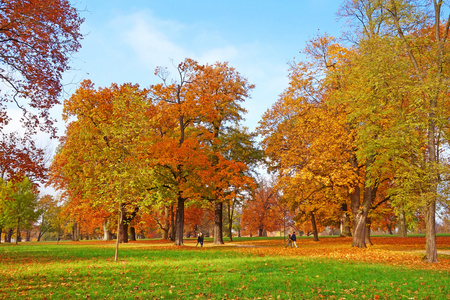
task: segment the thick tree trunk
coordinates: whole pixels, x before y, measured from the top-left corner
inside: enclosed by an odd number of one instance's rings
[[[402,237],[406,238],[407,236],[407,232],[406,219],[405,212],[406,211],[402,210],[399,212],[398,219],[398,231],[397,235],[400,237]]]
[[[183,244],[184,223],[184,211],[185,199],[179,194],[178,196],[176,213],[175,228],[175,245],[178,246],[182,246]]]
[[[352,247],[366,248],[365,239],[365,229],[366,231],[365,216],[363,210],[359,210],[354,213],[354,227],[353,234]]]
[[[318,234],[317,226],[314,213],[312,211],[311,213],[311,221],[313,232],[314,237],[314,241],[319,241]]]
[[[366,187],[364,190],[364,199],[361,207],[357,209],[353,212],[354,216],[354,225],[353,240],[352,245],[353,247],[366,248],[367,219],[367,218],[372,201],[375,196],[376,192],[376,188]]]
[[[108,241],[111,240],[111,233],[108,228],[109,221],[106,219],[103,223],[103,228],[104,232],[103,239],[104,241]]]
[[[223,239],[222,228],[223,230],[223,203],[221,202],[216,201],[215,203],[214,201],[214,245],[219,245],[224,244]]]
[[[130,227],[130,241],[136,241],[136,234],[135,227],[131,226]]]
[[[122,221],[120,225],[119,240],[120,243],[128,243],[128,224]],[[123,216],[123,211],[122,214]]]
[[[2,229],[0,226],[0,243],[1,243]]]
[[[11,243],[12,241],[12,236],[14,233],[14,232],[13,228],[9,228],[7,232],[7,236],[5,238],[5,242]]]
[[[438,262],[437,256],[436,233],[435,213],[436,211],[436,202],[432,201],[426,208],[425,216],[426,228],[426,260],[431,263]]]
[[[372,200],[376,197],[377,187],[364,187],[363,204],[360,203],[360,191],[359,187],[355,187],[355,192],[351,196],[352,203],[353,223],[353,234],[352,247],[366,248],[366,229],[367,217],[371,206]],[[373,158],[368,158],[366,162],[366,171],[370,167],[373,162]],[[366,172],[365,183],[369,179],[367,178],[368,174]],[[355,162],[356,164],[356,158],[354,158]]]
[[[263,236],[264,231],[262,227],[261,226],[258,230],[258,235],[259,237],[263,237],[264,235]]]
[[[364,237],[365,235],[365,218],[364,213],[362,209],[360,209],[361,204],[360,193],[360,188],[357,184],[354,186],[354,190],[352,194],[350,194],[352,215],[353,215],[353,220],[352,247],[366,248]],[[358,169],[358,165],[356,155],[353,155],[350,159],[351,166],[354,168],[355,172],[359,173]]]

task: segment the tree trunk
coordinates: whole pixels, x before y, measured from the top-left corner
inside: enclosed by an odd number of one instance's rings
[[[162,227],[163,233],[163,239],[167,240],[168,238],[169,240],[169,231],[170,227],[169,214],[169,209],[168,207],[164,207],[164,216],[163,229]]]
[[[349,216],[347,212],[344,212],[341,219],[341,236],[346,237],[350,237],[352,236],[350,224],[350,220]]]
[[[231,243],[233,241],[232,234],[233,217],[232,202],[233,201],[230,201],[227,206],[228,225],[228,235]]]
[[[116,243],[115,256],[115,262],[119,261],[118,260],[119,245],[120,239],[120,234],[121,228],[123,224],[123,205],[121,204],[119,204],[118,214],[117,231]]]
[[[119,241],[121,243],[128,243],[128,224],[122,220],[121,225],[120,223]],[[122,211],[122,217],[124,213]]]
[[[0,226],[0,243],[1,243],[2,229]]]
[[[435,213],[436,211],[436,203],[437,202],[433,201],[427,205],[425,214],[426,230],[426,260],[431,263],[438,262],[437,256],[436,233]]]
[[[355,184],[353,193],[350,194],[352,215],[353,215],[353,222],[352,247],[356,247],[365,248],[366,246],[364,241],[365,229],[365,217],[363,212],[360,208],[361,204],[360,193],[360,188],[358,184]],[[356,173],[359,173],[358,169],[358,165],[355,153],[350,159],[351,166],[353,167]]]
[[[109,222],[107,218],[103,223],[103,228],[104,232],[103,239],[104,241],[108,241],[111,240],[111,233],[108,228],[108,227]]]
[[[130,240],[132,241],[136,241],[136,234],[135,227],[131,226],[130,227]]]
[[[258,235],[259,237],[263,237],[263,233],[264,231],[262,227],[261,226],[258,230]]]
[[[398,231],[397,235],[400,237],[402,237],[406,238],[407,236],[407,232],[406,219],[405,212],[406,211],[402,210],[399,212],[398,219]]]
[[[370,237],[371,221],[368,217],[366,220],[366,226],[365,239],[365,243],[369,245],[373,245],[373,243],[371,241]]]
[[[346,203],[345,203],[343,204],[342,205],[342,210],[343,212],[342,217],[340,221],[341,225],[341,232],[340,236],[346,237],[350,237],[351,235],[350,223],[350,219],[348,213],[347,214],[348,208]]]
[[[37,237],[37,238],[38,243],[41,239],[45,232],[39,231]]]
[[[353,234],[352,247],[366,248],[365,239],[365,229],[366,231],[365,216],[363,210],[358,210],[358,211],[354,213],[354,227]]]
[[[314,237],[314,241],[319,241],[318,234],[317,226],[314,213],[312,212],[310,213],[311,217],[311,221],[313,232]]]
[[[364,199],[361,208],[359,208],[353,212],[354,216],[354,225],[353,240],[352,247],[366,248],[366,242],[367,222],[367,218],[371,204],[376,192],[376,188],[366,187],[364,190]]]
[[[223,203],[221,202],[215,201],[214,204],[214,245],[219,245],[224,244],[223,239],[222,228],[223,230]]]
[[[175,218],[173,205],[171,205],[170,208],[170,226],[171,230],[170,231],[170,235],[169,237],[171,241],[175,241],[175,235],[176,231],[175,222]]]
[[[435,110],[437,107],[437,100],[433,98],[430,102],[431,113],[429,114],[428,137],[428,143],[427,147],[429,152],[429,162],[431,165],[429,190],[431,199],[427,201],[427,205],[425,209],[426,238],[426,260],[431,263],[434,263],[438,261],[437,257],[436,234],[436,222],[435,218],[436,210],[436,198],[439,178],[436,164],[439,163],[436,150],[436,128],[435,119],[436,115]]]
[[[31,240],[31,230],[27,230],[26,233],[26,242],[30,242]]]
[[[7,242],[10,243],[12,242],[12,237],[14,233],[14,229],[13,228],[9,228],[8,233]]]
[[[393,235],[393,232],[391,227],[393,227],[389,224],[386,225],[389,235]]]
[[[175,245],[178,246],[182,246],[183,244],[184,223],[184,211],[185,199],[179,194],[178,196],[176,213],[175,228]]]
[[[366,248],[366,226],[367,218],[371,205],[372,201],[376,195],[377,187],[364,187],[363,204],[360,203],[360,191],[359,187],[355,187],[355,192],[351,195],[352,205],[352,211],[354,220],[353,233],[352,247]],[[373,158],[368,158],[366,162],[366,171],[370,167],[374,160]],[[368,181],[368,174],[366,173],[365,183]],[[356,156],[353,161],[356,163]]]
[[[72,241],[75,241],[76,239],[76,229],[77,225],[75,221],[72,227]]]
[[[20,240],[20,230],[19,225],[20,219],[18,219],[16,231],[16,240],[15,244],[19,244],[18,243]]]

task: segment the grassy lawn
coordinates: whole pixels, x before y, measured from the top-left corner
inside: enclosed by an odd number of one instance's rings
[[[349,238],[325,238],[317,242],[305,238],[298,241],[299,249],[284,248],[282,239],[243,238],[223,246],[215,246],[207,239],[204,248],[195,248],[195,240],[186,240],[184,247],[176,247],[165,241],[139,241],[120,246],[119,262],[114,262],[114,242],[63,242],[58,245],[54,243],[22,243],[18,245],[0,244],[0,299],[216,299],[425,299],[449,299],[450,275],[450,255],[439,255],[439,263],[430,265],[421,261],[421,251],[424,247],[424,240],[420,237],[404,239],[377,237],[373,239],[375,245],[366,249],[350,248]],[[438,237],[438,249],[450,250],[450,237]]]

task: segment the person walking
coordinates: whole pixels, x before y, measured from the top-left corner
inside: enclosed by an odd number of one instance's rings
[[[291,244],[291,248],[292,246],[293,245],[297,248],[298,248],[296,242],[296,238],[295,231],[294,231],[291,236],[292,243]]]
[[[202,232],[199,232],[197,238],[197,242],[196,246],[197,248],[198,244],[200,244],[202,248],[203,246],[203,236]]]
[[[286,246],[284,247],[288,247],[290,244],[292,248],[292,241],[291,236],[292,235],[288,234],[288,242]]]

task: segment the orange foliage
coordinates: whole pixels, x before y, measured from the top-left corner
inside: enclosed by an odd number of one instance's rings
[[[256,189],[251,199],[249,199],[243,209],[241,225],[244,234],[247,233],[257,233],[258,236],[263,236],[268,232],[283,229],[283,222],[284,214],[281,208],[280,197],[276,190],[268,181],[262,180]]]
[[[1,132],[0,141],[0,174],[2,174],[2,178],[6,180],[13,180],[20,179],[23,175],[29,178],[34,182],[39,181],[43,182],[47,177],[47,169],[45,166],[45,150],[37,147],[34,141],[28,138],[20,137],[15,133],[6,134]]]
[[[54,120],[50,117],[49,110],[54,105],[60,103],[58,99],[62,90],[61,78],[64,71],[69,69],[69,60],[72,53],[77,51],[81,46],[80,41],[82,37],[80,30],[83,19],[79,17],[78,12],[67,0],[35,0],[31,1],[1,0],[0,19],[0,76],[3,85],[1,90],[0,105],[3,109],[3,102],[10,102],[15,101],[20,108],[24,110],[25,114],[22,120],[28,131],[27,134],[34,133],[41,129],[55,135]],[[0,129],[9,122],[7,113],[1,108],[0,117]],[[37,114],[33,110],[37,108]]]

